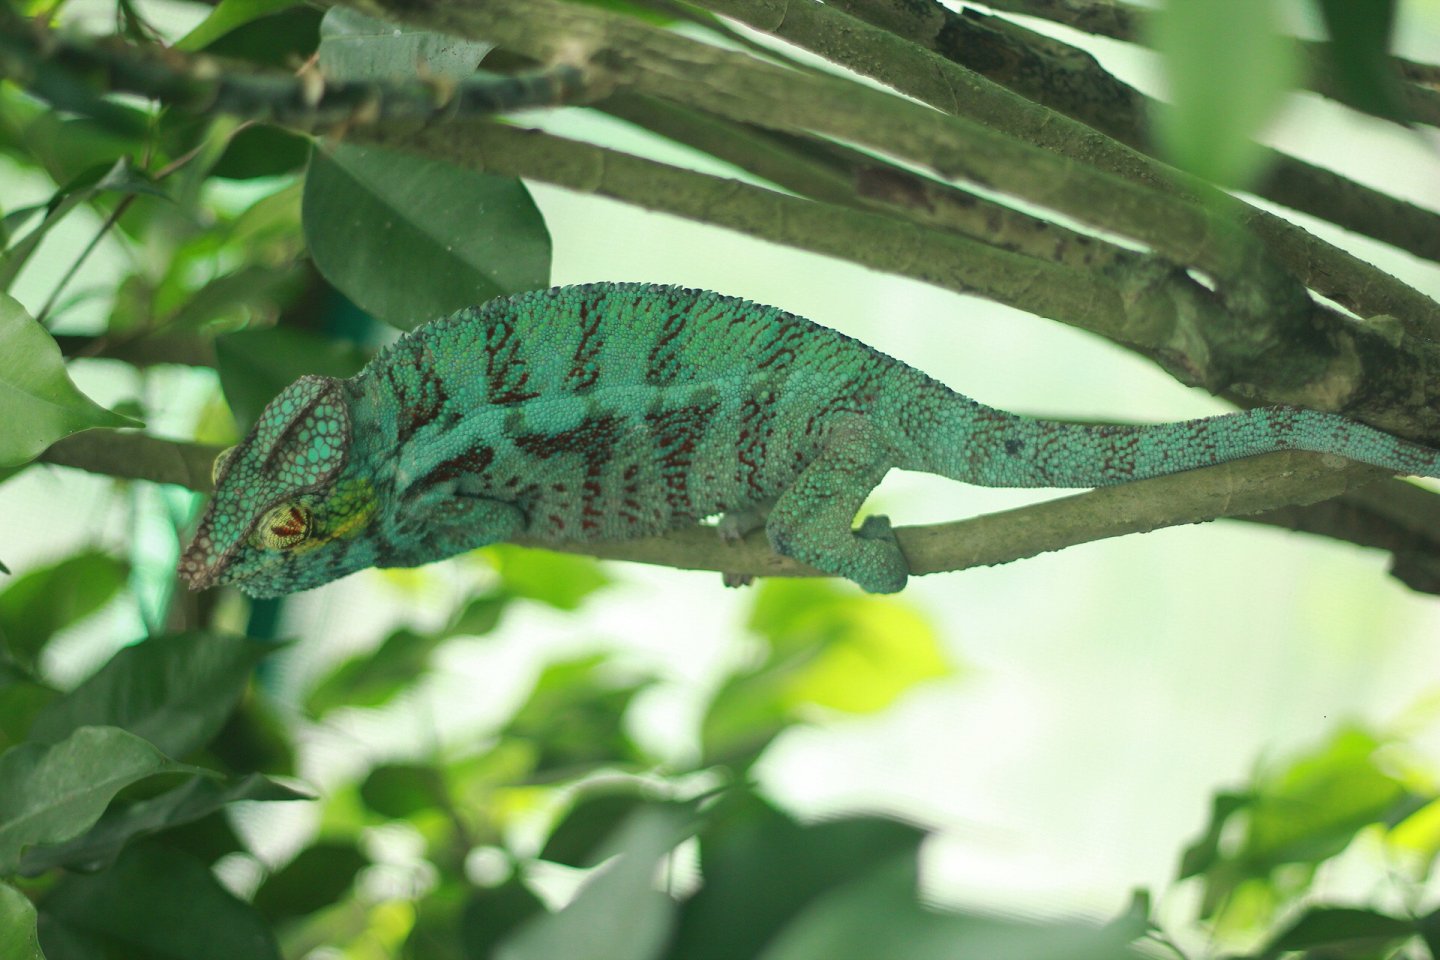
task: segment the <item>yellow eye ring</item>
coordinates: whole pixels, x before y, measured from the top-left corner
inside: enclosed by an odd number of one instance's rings
[[[218,485],[222,474],[226,466],[234,454],[237,448],[236,446],[231,446],[221,451],[214,459],[212,463],[211,475],[212,485]]]
[[[283,503],[269,510],[256,527],[255,538],[258,545],[266,549],[279,551],[292,548],[308,538],[312,527],[312,515],[308,508],[298,503]]]

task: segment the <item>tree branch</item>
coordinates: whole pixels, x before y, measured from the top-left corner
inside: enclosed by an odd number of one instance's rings
[[[1091,54],[1006,20],[967,9],[961,15],[941,5],[896,4],[887,0],[830,0],[822,8],[825,12],[796,17],[796,4],[791,4],[778,35],[813,50],[834,46],[839,36],[859,48],[863,42],[844,14],[891,33],[1148,154],[1147,118],[1153,114],[1154,102],[1107,72]],[[1260,196],[1432,260],[1440,261],[1440,215],[1277,151],[1268,151],[1267,174],[1254,188]],[[933,79],[933,67],[912,53],[902,58],[896,51],[868,56],[857,48],[847,65],[858,70],[870,64],[883,65],[889,77],[884,80],[903,92],[927,100],[921,88]],[[757,6],[753,0],[700,0],[713,9]]]

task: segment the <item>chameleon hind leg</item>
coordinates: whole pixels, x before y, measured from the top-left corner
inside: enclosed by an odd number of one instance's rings
[[[766,521],[767,537],[775,550],[827,573],[846,577],[869,593],[894,593],[904,588],[910,570],[885,517],[869,516],[858,531],[851,530],[854,517],[871,491],[894,465],[894,455],[872,424],[857,415],[835,426],[823,450],[778,498]]]

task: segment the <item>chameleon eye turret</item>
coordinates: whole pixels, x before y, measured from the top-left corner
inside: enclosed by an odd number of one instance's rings
[[[221,477],[227,464],[228,464],[237,449],[237,446],[231,446],[221,451],[214,459],[212,463],[211,474],[212,485],[218,486]]]
[[[312,515],[310,510],[301,503],[286,503],[275,507],[268,511],[257,526],[254,535],[257,545],[270,550],[287,550],[305,541],[310,535],[312,528]]]
[[[1440,476],[1440,453],[1337,415],[1293,407],[1273,407],[1178,423],[1131,426],[1088,426],[1029,418],[990,408],[865,345],[785,311],[706,291],[648,284],[600,283],[519,294],[424,324],[386,349],[349,381],[304,376],[270,402],[244,441],[215,461],[217,489],[179,568],[194,589],[230,582],[256,597],[312,588],[368,566],[417,566],[500,540],[605,541],[655,535],[721,514],[720,533],[732,537],[762,525],[773,549],[873,592],[894,592],[905,585],[910,567],[884,517],[853,523],[869,491],[894,467],[988,486],[1077,488],[1118,484],[1282,449],[1333,453],[1407,474]]]

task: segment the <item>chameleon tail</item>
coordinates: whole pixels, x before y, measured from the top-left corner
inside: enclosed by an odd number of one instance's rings
[[[938,461],[933,472],[978,485],[1006,487],[1098,487],[1159,476],[1280,450],[1298,450],[1335,454],[1409,475],[1440,476],[1440,451],[1409,442],[1338,415],[1289,406],[1261,408],[1213,417],[1150,425],[1084,425],[1026,418],[971,403],[938,431],[941,442],[932,454]]]

